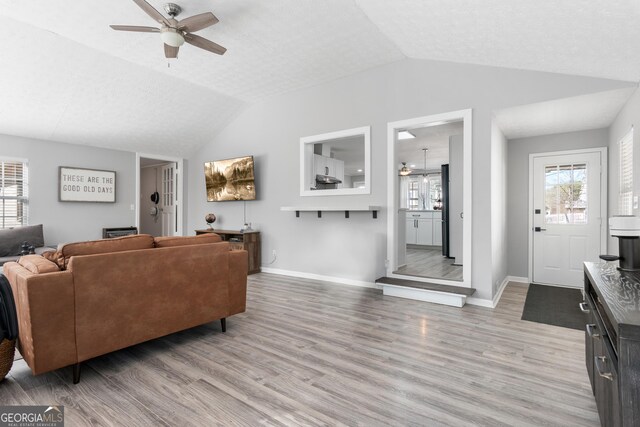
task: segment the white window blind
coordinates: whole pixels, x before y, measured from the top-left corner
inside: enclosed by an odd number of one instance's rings
[[[27,165],[26,161],[6,159],[0,158],[0,228],[10,228],[28,224],[28,178]]]
[[[633,127],[623,138],[619,144],[620,161],[619,202],[618,210],[620,215],[632,215],[633,211]]]

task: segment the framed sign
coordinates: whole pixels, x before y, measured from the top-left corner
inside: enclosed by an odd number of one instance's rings
[[[61,166],[59,169],[59,201],[64,202],[93,202],[114,203],[116,192],[116,175],[115,171],[111,171],[77,168]]]

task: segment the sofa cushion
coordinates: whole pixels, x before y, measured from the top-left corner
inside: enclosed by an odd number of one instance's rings
[[[47,273],[60,271],[59,266],[55,263],[47,259],[40,255],[26,255],[21,257],[17,262],[31,272],[37,274]]]
[[[220,236],[214,233],[208,233],[195,236],[172,236],[158,237],[154,238],[155,246],[159,248],[165,247],[184,246],[203,244],[214,243],[220,242],[222,240]]]
[[[116,238],[63,244],[59,245],[57,252],[58,264],[63,269],[67,268],[69,260],[72,256],[100,254],[104,253],[119,252],[133,250],[149,249],[154,247],[154,241],[153,236],[145,234],[139,234]]]
[[[21,255],[22,247],[23,242],[27,242],[35,247],[39,247],[44,246],[43,229],[42,223],[38,225],[18,227],[0,230],[0,257],[4,257],[16,255]]]

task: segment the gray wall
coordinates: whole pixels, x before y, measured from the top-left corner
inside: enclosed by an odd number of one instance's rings
[[[508,264],[507,239],[507,209],[506,205],[507,199],[507,141],[501,130],[492,121],[491,134],[491,154],[492,158],[491,179],[491,229],[492,251],[492,283],[493,295],[495,295],[500,285],[507,275]]]
[[[0,135],[0,156],[24,158],[28,160],[29,172],[29,224],[44,224],[45,244],[50,245],[66,242],[102,238],[102,227],[134,226],[135,222],[134,212],[129,208],[135,199],[135,154],[127,152],[23,138],[5,135]],[[58,201],[58,166],[68,166],[116,171],[116,203],[83,203]]]
[[[259,200],[246,203],[248,219],[263,232],[263,259],[266,264],[274,248],[278,253],[278,261],[270,267],[372,282],[385,272],[387,216],[383,211],[376,221],[370,215],[354,214],[347,220],[342,213],[325,214],[320,220],[314,213],[302,213],[298,219],[293,212],[280,212],[281,206],[320,205],[342,206],[348,202],[387,206],[387,122],[469,108],[473,108],[473,158],[472,281],[478,298],[489,299],[493,298],[492,243],[491,220],[491,133],[492,111],[507,107],[632,86],[632,83],[582,77],[432,61],[407,59],[317,86],[270,99],[246,109],[210,142],[189,159],[189,179],[188,232],[200,227],[205,213],[212,211],[218,215],[217,227],[238,228],[242,225],[242,202],[206,203],[202,164],[206,161],[250,154],[256,157],[256,184]],[[366,125],[372,126],[372,188],[371,195],[299,197],[299,141],[300,137]]]
[[[635,92],[609,128],[609,133],[608,137],[609,145],[609,183],[608,187],[609,209],[609,217],[618,213],[619,170],[619,142],[633,126],[634,127],[633,160],[634,197],[640,195],[640,127],[636,126],[640,118],[640,93],[637,89]],[[618,254],[618,239],[613,237],[609,236],[608,249],[608,253],[613,254]],[[640,213],[638,209],[634,209],[633,214],[638,216]]]
[[[528,277],[528,202],[529,180],[529,154],[589,148],[606,147],[609,140],[608,129],[593,130],[550,135],[509,140],[507,144],[507,157],[508,161],[507,174],[507,233],[508,275],[519,277]],[[609,183],[615,177],[609,173]]]

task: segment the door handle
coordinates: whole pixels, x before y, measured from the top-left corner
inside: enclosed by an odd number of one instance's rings
[[[546,231],[547,230],[540,227],[535,227],[534,230],[536,232]]]
[[[464,218],[464,214],[462,211],[460,214],[460,218],[463,219]]]

